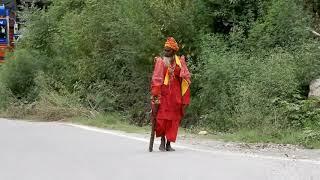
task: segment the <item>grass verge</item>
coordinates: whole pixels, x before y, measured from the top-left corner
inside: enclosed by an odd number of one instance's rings
[[[260,143],[266,143],[287,144],[300,145],[310,149],[320,149],[320,141],[317,141],[317,134],[309,134],[304,131],[299,131],[291,130],[281,131],[253,130],[249,130],[245,129],[232,133],[215,134],[201,135],[197,135],[198,130],[193,129],[193,130],[181,128],[180,127],[179,132],[180,135],[187,134],[191,134],[195,137],[208,139],[219,140],[230,142]],[[131,124],[123,117],[120,114],[114,113],[111,114],[100,114],[93,118],[87,118],[83,117],[75,118],[68,120],[68,122],[108,129],[124,131],[130,133],[141,133],[145,134],[150,132],[150,126],[139,127]]]
[[[247,130],[243,129],[231,134],[224,134],[216,136],[214,136],[214,140],[218,137],[220,138],[218,139],[222,139],[225,141],[239,142],[254,143],[267,143],[284,144],[288,144],[299,145],[309,149],[320,149],[320,141],[317,139],[320,137],[318,133],[314,133],[313,131],[309,132],[308,131],[286,130],[274,132],[273,131],[269,132],[264,131],[260,130]]]
[[[80,115],[85,113],[77,109],[77,111],[69,109],[65,109],[62,112],[60,109],[38,110],[35,108],[29,108],[25,106],[17,106],[17,107],[9,109],[0,113],[2,117],[21,119],[26,119],[40,121],[52,121],[64,119],[64,121],[79,124],[101,128],[124,131],[124,132],[146,134],[150,132],[150,126],[146,126],[140,127],[129,123],[125,116],[123,116],[119,113],[97,114],[91,117]],[[229,142],[262,143],[291,144],[303,146],[310,149],[320,149],[320,130],[293,130],[295,129],[287,130],[276,130],[271,128],[267,129],[245,129],[232,133],[214,133],[203,136],[197,134],[202,128],[185,129],[180,127],[179,132],[180,135],[192,135],[193,137],[216,140],[220,140]],[[81,116],[75,117],[75,113]]]
[[[141,127],[136,126],[131,124],[123,117],[120,114],[116,113],[112,113],[108,114],[99,114],[94,117],[90,118],[86,117],[81,117],[73,118],[66,120],[68,122],[85,125],[90,126],[115,130],[118,130],[130,133],[147,133],[150,131],[150,127],[147,126]]]

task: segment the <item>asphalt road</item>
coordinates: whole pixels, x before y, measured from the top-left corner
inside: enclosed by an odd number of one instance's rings
[[[188,148],[177,148],[176,152],[165,153],[156,151],[152,153],[147,152],[148,146],[147,142],[138,138],[118,135],[117,133],[105,133],[94,131],[57,123],[42,123],[19,121],[13,121],[0,119],[0,180],[316,180],[320,179],[320,162],[315,161],[291,160],[272,158],[248,156],[239,154],[225,153],[203,150],[196,150]]]

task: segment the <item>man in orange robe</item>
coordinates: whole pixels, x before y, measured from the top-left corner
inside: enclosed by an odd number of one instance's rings
[[[161,151],[174,151],[170,143],[176,141],[178,130],[180,123],[181,119],[183,118],[186,107],[190,104],[190,74],[185,61],[185,56],[178,57],[176,54],[180,48],[174,38],[169,37],[165,43],[163,57],[155,57],[155,65],[153,73],[151,86],[152,102],[159,104],[159,108],[156,117],[156,136],[161,138],[161,143],[159,149]]]

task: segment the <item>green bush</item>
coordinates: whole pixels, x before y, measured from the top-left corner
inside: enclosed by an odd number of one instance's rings
[[[217,1],[177,0],[171,1],[161,0],[54,0],[48,9],[41,10],[33,8],[24,9],[21,18],[26,22],[23,28],[23,35],[16,48],[16,52],[12,55],[15,59],[7,62],[0,70],[0,106],[4,107],[20,98],[18,105],[35,101],[25,112],[37,112],[50,119],[54,117],[85,115],[100,112],[120,112],[131,117],[131,124],[143,125],[147,122],[149,107],[149,89],[154,57],[160,55],[166,36],[174,36],[181,46],[181,54],[188,56],[188,64],[192,74],[192,102],[182,125],[186,127],[198,126],[214,131],[226,131],[260,130],[268,137],[280,138],[293,129],[304,133],[300,141],[308,142],[317,140],[318,117],[318,106],[306,100],[309,81],[319,77],[320,57],[318,40],[311,38],[308,29],[319,19],[308,9],[319,5],[311,1],[297,2],[286,0],[225,0]],[[1,97],[6,94],[11,94],[10,98]]]
[[[12,103],[14,98],[11,91],[1,82],[0,83],[0,110],[3,111],[7,109],[10,104],[11,103]]]
[[[259,54],[253,53],[240,52],[229,49],[227,45],[223,44],[219,38],[215,36],[211,36],[204,41],[203,52],[200,59],[206,63],[202,68],[198,81],[201,91],[194,97],[196,106],[191,106],[191,112],[196,111],[197,117],[188,117],[197,119],[201,122],[195,122],[219,131],[223,131],[242,128],[256,128],[262,125],[282,125],[282,115],[279,109],[273,105],[274,99],[289,99],[294,94],[299,92],[299,82],[296,75],[296,68],[295,57],[289,53],[280,49],[267,51]],[[217,42],[216,46],[211,42]]]
[[[308,39],[308,31],[306,30],[310,25],[310,17],[308,16],[308,12],[304,11],[302,4],[298,2],[289,0],[272,0],[266,15],[256,22],[254,26],[250,31],[249,36],[249,47],[253,46],[255,48],[265,48],[284,47],[288,48],[298,46]]]
[[[36,49],[41,57],[37,61],[42,72],[51,79],[48,85],[55,92],[66,91],[79,97],[82,104],[88,108],[93,108],[99,111],[120,111],[131,114],[133,123],[142,124],[146,123],[145,112],[149,105],[149,85],[154,57],[159,55],[167,36],[175,36],[181,45],[181,53],[193,56],[197,45],[197,32],[205,27],[197,26],[203,21],[201,17],[202,4],[194,0],[180,1],[153,1],[145,0],[141,1],[127,0],[108,1],[98,0],[76,0],[72,1],[58,0],[53,2],[47,10],[25,9],[21,18],[26,21],[23,37],[16,48],[28,51]],[[28,93],[22,88],[21,92],[23,97]],[[39,88],[40,94],[43,89]]]
[[[40,57],[37,52],[32,51],[22,50],[17,50],[14,54],[8,57],[5,64],[1,68],[0,77],[0,81],[3,86],[9,89],[16,98],[25,99],[29,101],[33,101],[36,97],[38,92],[35,88],[35,83],[34,79],[36,75],[38,68],[39,68],[36,59]]]

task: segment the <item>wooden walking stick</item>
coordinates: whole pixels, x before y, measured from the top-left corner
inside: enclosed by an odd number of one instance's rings
[[[150,113],[151,119],[150,117],[151,123],[151,132],[149,146],[149,152],[152,152],[153,151],[153,147],[155,135],[156,121],[157,114],[158,112],[159,104],[160,104],[158,99],[157,98],[153,98],[151,103],[151,115]]]

